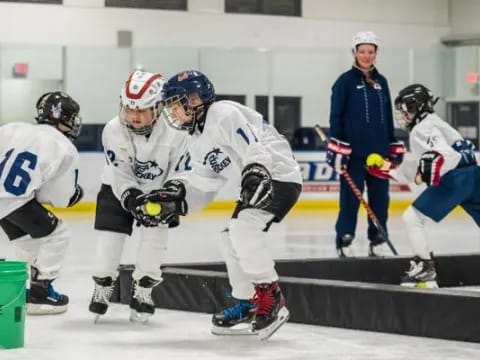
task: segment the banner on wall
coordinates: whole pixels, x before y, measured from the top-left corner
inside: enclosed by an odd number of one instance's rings
[[[295,152],[295,157],[300,166],[304,182],[303,189],[303,193],[310,194],[335,193],[337,197],[339,190],[339,176],[326,162],[326,152],[322,151],[303,151],[301,152]],[[409,185],[390,181],[390,191],[393,193],[410,193]]]
[[[339,180],[338,176],[326,162],[326,152],[322,151],[302,151],[293,153],[300,166],[304,183],[301,199],[337,199],[339,190]],[[100,187],[101,181],[100,177],[105,163],[105,158],[102,152],[81,152],[80,157],[79,182],[83,187],[85,192],[84,201],[95,201],[97,193]],[[391,181],[390,184],[391,198],[407,198],[411,197],[411,192],[407,184],[398,183]],[[237,200],[231,194],[238,194],[239,190],[232,185],[227,183],[217,196],[217,200]]]

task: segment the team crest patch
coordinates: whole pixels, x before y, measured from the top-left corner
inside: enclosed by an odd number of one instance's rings
[[[135,175],[137,178],[144,179],[152,180],[159,176],[163,174],[164,171],[158,165],[155,161],[148,161],[144,162],[140,161],[137,159],[135,159],[134,166]]]
[[[227,156],[218,148],[214,148],[206,154],[204,158],[203,164],[206,165],[208,164],[215,173],[219,173],[225,169],[231,162],[231,159]]]

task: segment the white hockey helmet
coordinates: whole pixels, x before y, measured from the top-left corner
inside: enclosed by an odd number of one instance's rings
[[[154,124],[159,117],[163,110],[162,101],[162,89],[165,81],[162,75],[157,73],[151,73],[137,70],[130,74],[121,90],[120,121],[131,131],[137,134],[145,135],[150,133]],[[131,110],[142,110],[151,109],[153,112],[152,122],[141,128],[135,128],[128,122],[125,111],[127,108]]]
[[[353,52],[357,52],[357,46],[361,44],[371,44],[375,46],[375,48],[378,48],[378,39],[376,35],[371,31],[361,31],[354,35],[352,41],[352,48]]]

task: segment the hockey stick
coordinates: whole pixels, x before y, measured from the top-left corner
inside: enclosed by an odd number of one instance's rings
[[[358,188],[353,181],[346,168],[342,168],[339,174],[344,177],[354,194],[367,212],[367,215],[373,223],[379,233],[385,240],[388,246],[394,255],[398,255],[397,251],[389,239],[387,233],[374,213],[368,204],[364,199],[362,194]],[[314,128],[322,142],[326,145],[328,143],[328,139],[323,131],[319,125],[315,125]]]

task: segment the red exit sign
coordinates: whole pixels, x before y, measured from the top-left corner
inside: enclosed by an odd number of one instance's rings
[[[26,77],[28,73],[28,63],[15,63],[13,67],[13,76],[16,77]]]

